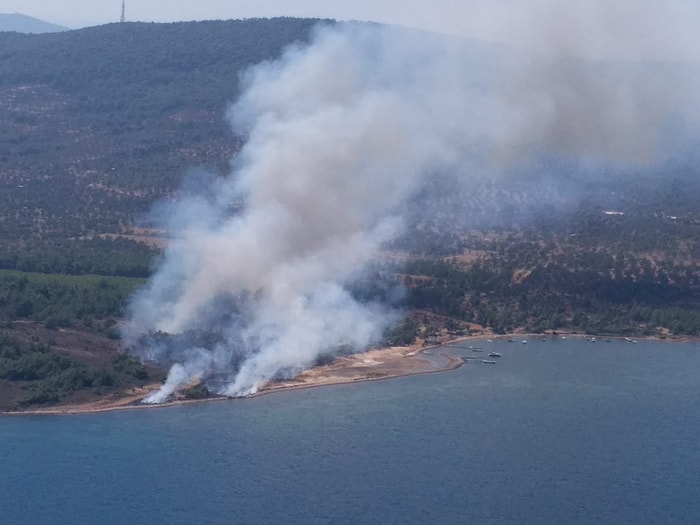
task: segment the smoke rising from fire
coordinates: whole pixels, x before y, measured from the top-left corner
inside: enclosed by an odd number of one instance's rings
[[[466,186],[545,151],[622,162],[647,160],[660,146],[659,130],[687,109],[690,90],[652,81],[634,66],[586,62],[549,53],[522,53],[404,29],[360,24],[320,27],[310,45],[290,48],[280,59],[252,68],[243,79],[243,94],[230,110],[231,125],[246,141],[227,178],[212,180],[168,209],[168,227],[173,236],[155,276],[132,300],[125,336],[128,347],[145,358],[173,366],[166,385],[146,401],[160,403],[180,387],[199,377],[217,392],[234,396],[252,394],[269,379],[297,372],[313,364],[320,354],[362,349],[376,340],[396,315],[388,305],[358,300],[350,290],[385,243],[402,233],[404,204],[426,183],[447,173]]]

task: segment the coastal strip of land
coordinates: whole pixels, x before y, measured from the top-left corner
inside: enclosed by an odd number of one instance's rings
[[[241,400],[291,390],[386,379],[412,375],[442,372],[458,368],[466,362],[463,358],[444,354],[438,351],[441,345],[427,346],[418,343],[407,347],[393,347],[371,350],[366,352],[340,357],[330,364],[311,368],[288,380],[269,382],[256,393]],[[147,404],[142,401],[150,394],[160,388],[161,384],[150,384],[140,388],[131,390],[118,397],[111,397],[84,404],[64,405],[8,412],[0,412],[0,415],[26,416],[31,415],[71,415],[153,408],[163,408],[197,403],[230,400],[223,396],[192,400],[179,397],[161,404]],[[450,341],[450,343],[476,338],[471,336]]]
[[[240,399],[249,399],[285,391],[343,384],[380,380],[422,374],[438,373],[458,369],[470,358],[445,353],[440,350],[460,343],[473,342],[489,342],[489,334],[451,338],[436,345],[424,346],[422,340],[411,346],[375,349],[338,358],[330,364],[311,368],[302,372],[292,379],[272,382],[265,385],[255,394]],[[201,399],[186,399],[180,396],[162,404],[147,404],[142,401],[150,394],[160,388],[162,384],[152,384],[124,393],[120,396],[104,398],[90,403],[57,406],[9,412],[0,412],[0,415],[26,416],[31,415],[71,415],[154,408],[163,408],[198,403],[231,400],[231,398],[220,396]],[[552,337],[552,334],[513,334],[512,337],[500,336],[493,338],[501,340],[507,337],[511,340],[532,339]],[[556,335],[590,339],[590,336],[560,333]],[[667,342],[676,341],[689,341],[693,338],[680,337],[663,340]]]

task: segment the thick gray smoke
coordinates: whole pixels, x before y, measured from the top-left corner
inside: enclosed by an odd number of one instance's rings
[[[467,184],[498,175],[503,168],[543,152],[554,150],[587,158],[645,161],[660,145],[658,130],[687,107],[689,90],[669,89],[665,82],[648,82],[640,67],[588,63],[551,54],[514,52],[402,29],[368,25],[350,24],[319,29],[310,45],[288,50],[279,60],[254,67],[245,77],[243,94],[229,112],[235,131],[246,138],[245,146],[233,162],[231,175],[182,200],[170,209],[169,226],[173,239],[155,276],[133,300],[125,333],[128,345],[144,357],[173,365],[166,385],[147,402],[161,402],[183,385],[200,378],[220,393],[235,396],[251,394],[271,378],[292,374],[312,365],[321,353],[361,349],[375,341],[395,316],[387,306],[358,300],[348,291],[383,246],[402,232],[402,206],[429,179],[448,173]],[[230,211],[243,202],[243,211]]]

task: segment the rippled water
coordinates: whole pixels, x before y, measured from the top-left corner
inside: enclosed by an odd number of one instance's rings
[[[0,418],[0,524],[109,524],[360,523],[615,523],[697,523],[700,518],[700,347],[697,343],[679,344],[532,340],[528,343],[483,343],[485,351],[499,351],[503,356],[496,365],[470,364],[456,371],[384,381],[287,392],[248,400],[88,416]],[[464,347],[453,350],[461,356],[472,352]]]

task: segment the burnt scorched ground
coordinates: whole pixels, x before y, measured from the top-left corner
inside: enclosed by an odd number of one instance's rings
[[[30,407],[45,407],[91,403],[99,400],[113,402],[133,395],[151,383],[163,381],[164,374],[161,370],[142,364],[120,351],[117,341],[111,339],[103,333],[83,327],[49,329],[41,324],[29,321],[15,321],[6,325],[2,335],[3,342],[0,360],[0,410],[5,411],[21,410]]]

